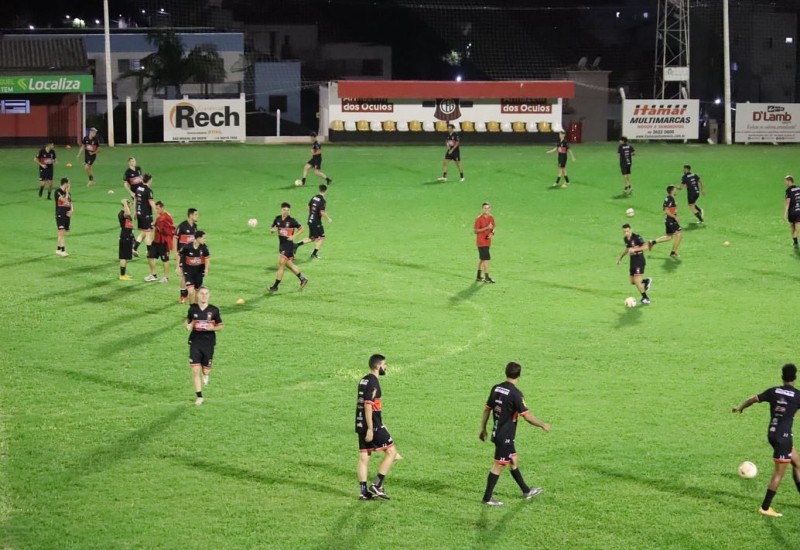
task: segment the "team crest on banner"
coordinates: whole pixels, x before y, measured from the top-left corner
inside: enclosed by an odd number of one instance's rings
[[[436,119],[444,121],[450,121],[455,120],[461,117],[461,114],[458,99],[437,99],[434,115]]]

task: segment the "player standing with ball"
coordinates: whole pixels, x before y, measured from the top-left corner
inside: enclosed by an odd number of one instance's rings
[[[630,224],[627,223],[622,226],[624,238],[625,248],[616,262],[618,266],[626,255],[630,255],[630,266],[629,271],[631,284],[635,285],[641,294],[641,304],[649,304],[650,300],[647,294],[652,282],[651,278],[643,279],[646,263],[644,251],[650,249],[655,243],[655,241],[646,242],[640,235],[633,233]]]
[[[795,485],[800,493],[800,457],[793,445],[792,431],[794,416],[800,406],[800,393],[795,386],[797,367],[793,364],[789,363],[782,366],[782,385],[770,388],[761,393],[746,400],[740,405],[732,409],[732,413],[740,413],[745,409],[756,403],[765,402],[770,403],[770,421],[768,431],[768,440],[773,449],[773,459],[775,465],[764,500],[758,510],[760,514],[772,517],[779,517],[783,516],[771,507],[771,503],[784,476],[787,466],[791,463]]]

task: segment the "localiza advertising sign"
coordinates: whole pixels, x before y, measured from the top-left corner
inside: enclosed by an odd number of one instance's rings
[[[800,142],[800,104],[752,103],[736,103],[735,142]]]
[[[32,75],[30,76],[0,76],[0,94],[59,93],[89,93],[93,91],[93,75]]]
[[[679,100],[638,99],[636,100],[624,100],[623,105],[623,134],[630,139],[698,139],[699,100]]]
[[[246,115],[244,99],[199,100],[164,100],[163,104],[164,120],[163,118],[164,141],[237,141],[244,142],[246,135]]]

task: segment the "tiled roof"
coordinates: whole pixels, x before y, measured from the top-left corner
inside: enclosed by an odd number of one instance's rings
[[[6,36],[0,40],[0,73],[13,73],[37,71],[82,72],[88,72],[89,66],[84,44],[82,38],[56,38],[17,36]]]

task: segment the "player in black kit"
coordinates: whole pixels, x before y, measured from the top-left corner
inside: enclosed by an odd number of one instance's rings
[[[182,271],[187,289],[188,299],[191,304],[197,303],[197,295],[196,291],[203,285],[204,278],[208,275],[208,271],[210,260],[210,253],[206,244],[205,232],[198,230],[192,243],[184,247],[181,251],[179,265]]]
[[[494,462],[489,474],[483,499],[483,503],[490,506],[503,506],[502,502],[496,500],[491,496],[501,473],[510,463],[512,476],[519,486],[525,499],[530,499],[543,491],[540,487],[531,488],[526,484],[518,467],[517,453],[515,447],[515,436],[518,418],[522,417],[530,424],[549,432],[551,425],[536,418],[527,407],[523,395],[517,387],[518,380],[521,374],[521,365],[515,362],[509,362],[505,369],[506,381],[492,387],[484,408],[479,436],[481,441],[485,441],[487,437],[486,427],[489,416],[493,415],[493,424],[491,440],[495,445]]]
[[[800,187],[796,186],[792,175],[787,175],[784,180],[786,186],[784,210],[784,219],[789,223],[794,247],[798,249],[798,224],[800,224]]]
[[[461,163],[460,150],[460,135],[455,131],[455,127],[452,123],[447,126],[448,130],[448,134],[446,138],[446,142],[447,150],[443,162],[443,170],[442,175],[437,181],[446,182],[449,163],[453,161],[455,162],[460,174],[460,181],[464,183],[464,171]]]
[[[322,160],[321,145],[318,140],[316,132],[311,132],[310,137],[312,144],[312,157],[304,166],[302,180],[302,185],[305,185],[308,172],[313,168],[315,175],[324,178],[327,185],[331,184],[333,180],[329,178],[326,174],[321,171]]]
[[[313,261],[319,259],[318,253],[325,239],[325,232],[322,223],[323,217],[329,222],[333,222],[326,212],[326,200],[325,196],[328,188],[324,184],[319,186],[319,193],[313,197],[308,204],[309,213],[308,218],[309,236],[295,245],[295,251],[304,244],[315,242],[315,248],[310,257]]]
[[[678,258],[678,251],[682,238],[682,231],[677,214],[677,205],[675,199],[676,187],[671,185],[666,188],[667,195],[662,204],[662,209],[665,215],[665,231],[666,235],[660,237],[655,240],[655,243],[660,243],[672,240],[673,244],[670,254],[671,258]]]
[[[283,277],[285,267],[287,267],[297,276],[300,281],[300,288],[302,290],[307,285],[308,281],[294,263],[294,239],[302,233],[304,229],[302,225],[289,215],[291,206],[288,202],[281,203],[281,214],[275,217],[270,230],[271,233],[278,232],[279,240],[279,255],[278,268],[275,283],[267,290],[272,293],[277,292],[280,283]]]
[[[359,460],[357,471],[360,487],[360,500],[370,500],[374,498],[389,499],[383,488],[384,477],[389,473],[394,461],[400,458],[394,445],[393,440],[382,420],[382,393],[378,377],[386,374],[387,367],[384,355],[374,354],[369,359],[370,372],[359,381],[357,403],[355,417],[355,431],[358,435],[359,449]],[[369,464],[372,452],[385,452],[384,457],[379,467],[377,476],[372,484],[368,486]]]
[[[684,172],[680,185],[681,189],[687,189],[687,201],[689,206],[693,213],[700,223],[704,223],[704,210],[696,203],[700,195],[705,196],[705,192],[703,182],[700,176],[691,171],[691,166],[687,164],[682,167]]]
[[[191,332],[188,342],[190,346],[189,355],[189,363],[192,370],[192,378],[196,395],[195,405],[201,405],[204,401],[202,390],[204,385],[208,385],[216,341],[216,332],[224,329],[219,309],[215,306],[209,303],[210,290],[203,286],[198,289],[198,302],[189,306],[185,329]]]
[[[632,165],[632,158],[635,154],[635,148],[628,143],[628,137],[622,136],[619,140],[618,153],[620,168],[623,177],[624,189],[624,193],[629,196],[632,192],[632,186],[630,181],[630,177]]]
[[[768,440],[773,449],[774,470],[764,499],[758,510],[760,514],[772,517],[779,517],[783,516],[771,507],[771,503],[784,476],[788,463],[792,464],[793,479],[799,493],[800,491],[800,457],[793,445],[792,429],[794,417],[800,405],[800,392],[795,386],[797,367],[790,363],[782,366],[782,385],[770,388],[761,393],[746,400],[740,405],[732,409],[732,413],[740,413],[745,409],[756,403],[765,402],[770,403],[770,421],[768,431]]]
[[[562,176],[564,177],[565,183],[560,187],[565,188],[569,185],[569,177],[567,173],[566,166],[568,158],[568,153],[574,163],[575,159],[574,153],[571,150],[569,142],[566,138],[566,133],[562,130],[559,134],[559,140],[555,146],[545,153],[549,153],[558,152],[558,172],[556,180],[552,187],[558,187]]]
[[[55,192],[55,212],[56,224],[58,229],[57,246],[56,254],[65,257],[69,255],[65,249],[65,239],[70,230],[70,224],[73,211],[73,205],[70,190],[71,186],[69,178],[61,178],[60,186]]]
[[[87,186],[92,186],[94,182],[93,166],[100,148],[100,144],[96,128],[93,127],[89,129],[89,134],[82,139],[82,142],[76,158],[79,158],[82,151],[85,151],[84,164],[84,168],[87,174],[88,178]]]
[[[132,277],[126,273],[127,263],[132,257],[134,237],[133,230],[133,223],[132,219],[129,199],[124,199],[121,201],[122,207],[118,214],[118,219],[120,227],[119,246],[119,253],[118,253],[120,269],[120,274],[119,279],[127,281],[132,280]]]
[[[52,184],[54,177],[54,166],[57,161],[57,157],[52,140],[46,144],[44,148],[40,149],[34,159],[39,167],[39,187],[38,196],[42,197],[45,184],[47,187],[47,199],[51,200]]]
[[[175,250],[175,258],[177,265],[177,274],[181,277],[180,286],[180,294],[179,303],[184,304],[188,297],[188,293],[179,258],[181,253],[184,248],[193,243],[197,229],[197,221],[199,217],[198,209],[192,208],[187,209],[187,219],[180,223],[176,229],[173,246]]]
[[[629,271],[631,284],[635,285],[638,290],[641,294],[641,304],[649,304],[650,300],[647,294],[652,284],[652,278],[642,278],[645,272],[646,260],[644,254],[644,250],[650,250],[655,243],[654,240],[647,242],[639,235],[632,232],[632,228],[628,223],[622,226],[624,238],[625,248],[616,262],[618,266],[621,261],[626,255],[630,255],[630,264]]]

